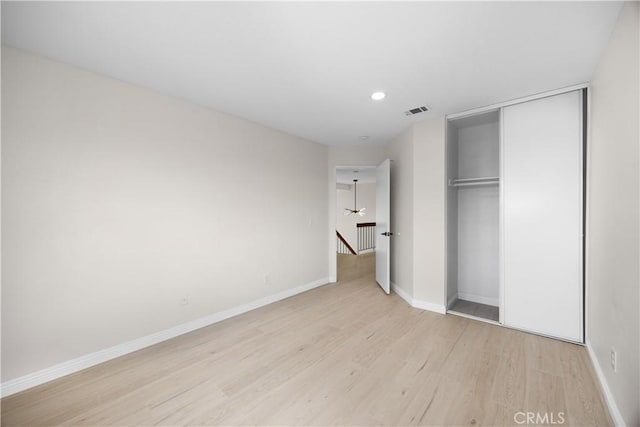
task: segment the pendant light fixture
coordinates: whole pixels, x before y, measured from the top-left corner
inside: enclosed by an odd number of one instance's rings
[[[353,179],[354,185],[354,207],[353,209],[345,208],[345,212],[344,214],[345,216],[353,214],[356,214],[360,216],[364,216],[366,208],[363,208],[358,210],[356,201],[357,199],[357,179]]]

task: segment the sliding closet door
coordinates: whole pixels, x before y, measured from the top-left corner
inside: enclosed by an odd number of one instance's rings
[[[577,342],[583,341],[582,229],[583,213],[582,189],[583,185],[582,91],[574,91],[505,107],[502,115],[503,137],[502,155],[503,237],[504,323],[509,326]]]

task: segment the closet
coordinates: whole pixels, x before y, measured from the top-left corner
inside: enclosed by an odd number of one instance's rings
[[[446,154],[447,202],[447,310],[452,313],[502,324],[514,328],[575,342],[583,342],[584,324],[583,308],[585,140],[586,89],[581,88],[541,95],[469,113],[454,114],[447,117]]]
[[[498,322],[499,318],[499,168],[500,151],[499,130],[499,110],[448,121],[447,138],[448,163],[447,167],[448,199],[447,221],[448,225],[448,282],[447,291],[449,311],[479,317]]]

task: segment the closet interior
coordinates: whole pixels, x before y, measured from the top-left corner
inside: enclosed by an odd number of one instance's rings
[[[499,322],[501,318],[499,299],[500,290],[499,269],[500,204],[500,142],[499,109],[471,116],[447,120],[447,291],[448,311],[491,321]]]

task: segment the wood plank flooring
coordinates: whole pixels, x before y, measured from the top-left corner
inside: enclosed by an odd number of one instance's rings
[[[452,315],[443,315],[412,308],[396,295],[385,296],[370,275],[331,285],[327,285],[18,394],[2,399],[2,426],[77,425],[333,425],[515,425],[514,415],[519,412],[562,415],[566,425],[587,426],[611,425],[585,349],[582,347]]]

